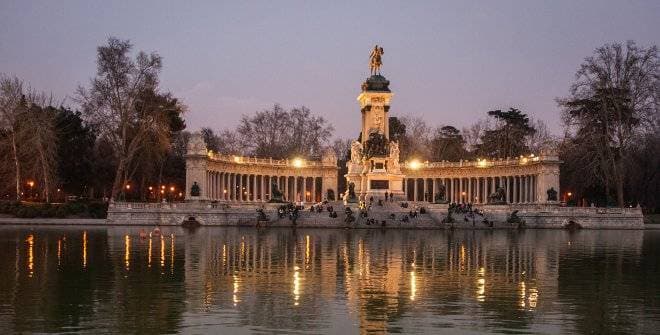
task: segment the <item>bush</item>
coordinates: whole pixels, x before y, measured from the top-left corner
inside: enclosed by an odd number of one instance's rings
[[[108,204],[103,202],[91,202],[93,203],[89,203],[87,212],[90,217],[93,218],[106,218],[107,214]]]
[[[99,218],[105,218],[107,215],[108,204],[103,202],[73,202],[62,204],[35,204],[4,201],[0,203],[0,213],[12,215],[21,218],[65,218],[71,215],[77,215],[82,217]]]
[[[65,207],[66,206],[58,206],[56,210],[55,211],[55,215],[53,215],[57,218],[66,218],[68,215],[69,214]]]

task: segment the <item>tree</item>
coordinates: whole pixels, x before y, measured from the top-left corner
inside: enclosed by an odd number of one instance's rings
[[[607,189],[610,182],[614,183],[618,207],[624,206],[624,186],[626,175],[625,162],[629,161],[635,147],[644,134],[652,132],[657,125],[660,87],[660,64],[658,60],[658,51],[656,46],[647,48],[639,47],[630,40],[625,46],[619,43],[609,44],[596,49],[593,56],[587,57],[576,73],[576,82],[571,86],[569,97],[558,100],[563,109],[563,116],[568,134],[587,144],[583,147],[584,155],[593,158],[598,164]]]
[[[413,158],[426,160],[430,157],[429,148],[430,136],[431,128],[427,125],[426,121],[419,117],[404,116],[398,120],[404,125],[405,131],[405,136],[400,137],[400,156],[402,160],[405,160]]]
[[[2,129],[4,136],[10,144],[11,158],[13,164],[15,187],[16,197],[17,201],[21,199],[21,170],[18,147],[19,139],[22,135],[18,126],[17,119],[22,109],[24,102],[23,82],[16,77],[11,78],[3,75],[0,78],[0,128]]]
[[[444,127],[437,128],[430,142],[431,159],[434,161],[441,161],[445,160],[450,161],[456,161],[467,158],[469,154],[465,148],[465,141],[459,130],[452,126],[442,126]]]
[[[343,176],[348,173],[347,163],[350,159],[350,155],[352,140],[350,139],[335,139],[332,145],[332,149],[333,149],[337,158],[338,170],[338,194],[341,194],[345,192],[347,186],[346,183],[346,178]]]
[[[150,115],[157,115],[163,118],[161,126],[165,128],[158,131],[150,131],[139,146],[138,153],[135,160],[132,161],[126,180],[136,180],[136,188],[132,193],[135,195],[140,194],[141,200],[145,200],[150,190],[148,190],[148,184],[152,184],[163,185],[163,169],[166,158],[171,149],[173,140],[185,127],[185,123],[181,116],[185,110],[185,106],[181,105],[178,100],[169,93],[158,93],[152,90],[143,91],[135,107],[141,114]],[[176,188],[180,189],[185,183],[176,184]],[[169,180],[171,185],[173,181]]]
[[[387,140],[384,135],[376,132],[374,132],[369,134],[369,138],[365,141],[364,152],[364,156],[368,159],[375,156],[386,156],[389,154],[388,149],[388,145]]]
[[[489,111],[488,115],[494,118],[496,122],[495,128],[484,131],[480,144],[477,145],[476,154],[487,157],[498,157],[502,158],[519,156],[528,153],[529,149],[526,144],[526,139],[537,131],[530,125],[530,121],[526,114],[515,108],[511,108],[507,111],[497,110]]]
[[[133,45],[128,41],[110,37],[107,44],[97,48],[97,76],[91,80],[89,88],[79,87],[77,97],[88,120],[99,129],[100,133],[113,148],[117,163],[111,194],[111,199],[116,199],[122,189],[127,177],[127,170],[139,151],[141,145],[149,136],[161,139],[170,133],[169,113],[160,108],[141,108],[141,99],[147,91],[157,93],[158,87],[158,76],[162,66],[162,60],[159,54],[139,52],[133,61],[128,55]]]
[[[61,107],[55,111],[55,127],[57,134],[57,175],[62,189],[65,193],[74,194],[80,196],[84,194],[93,183],[99,172],[94,169],[94,153],[96,138],[94,130],[83,121],[82,114],[78,111],[74,111],[67,108]]]
[[[294,156],[311,157],[319,157],[324,147],[327,143],[333,131],[333,127],[327,123],[324,118],[312,115],[310,110],[304,106],[287,111],[277,104],[270,110],[266,110],[256,113],[252,116],[243,115],[239,125],[236,130],[241,143],[245,146],[243,150],[245,154],[263,157],[271,157],[279,159],[289,158]]]
[[[55,121],[56,117],[55,108],[51,107],[52,99],[41,93],[29,91],[26,97],[26,102],[22,111],[18,116],[17,121],[28,135],[22,144],[28,156],[32,158],[26,161],[26,165],[32,168],[33,174],[40,179],[40,187],[43,192],[44,200],[49,203],[51,199],[51,191],[55,182],[55,177],[57,169],[57,136],[55,126]]]
[[[396,117],[389,117],[389,138],[391,141],[395,141],[397,142],[404,138],[406,134],[406,126]]]

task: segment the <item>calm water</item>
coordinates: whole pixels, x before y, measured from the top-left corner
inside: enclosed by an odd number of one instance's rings
[[[535,230],[521,231],[426,231],[262,230],[231,228],[203,228],[191,233],[177,228],[165,228],[163,237],[139,238],[139,228],[46,228],[0,227],[0,332],[160,333],[164,332],[209,333],[390,333],[610,333],[651,334],[660,329],[660,231],[583,231],[575,232]]]

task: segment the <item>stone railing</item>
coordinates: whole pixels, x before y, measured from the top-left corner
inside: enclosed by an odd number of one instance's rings
[[[520,166],[540,163],[546,161],[551,162],[555,162],[559,159],[555,156],[537,156],[531,155],[517,158],[495,159],[490,160],[486,159],[480,160],[463,160],[456,162],[445,161],[437,162],[421,162],[409,161],[404,163],[403,166],[406,169],[421,169],[444,168],[469,168],[473,167],[480,168],[486,168],[504,166]]]
[[[211,161],[239,164],[245,164],[269,166],[280,167],[293,167],[297,168],[314,167],[335,166],[335,164],[327,164],[321,161],[290,159],[281,159],[281,160],[270,158],[263,158],[240,156],[220,154],[218,153],[209,153],[208,156]]]

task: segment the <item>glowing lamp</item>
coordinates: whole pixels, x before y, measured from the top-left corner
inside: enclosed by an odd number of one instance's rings
[[[292,163],[295,168],[300,168],[304,166],[304,160],[300,158],[294,158]]]

